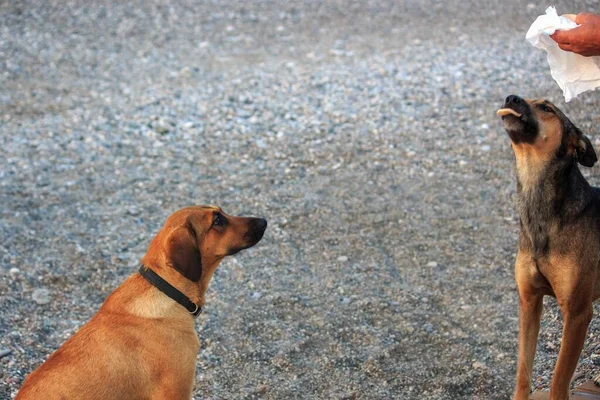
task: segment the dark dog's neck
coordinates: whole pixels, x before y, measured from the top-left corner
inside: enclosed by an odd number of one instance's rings
[[[517,205],[520,216],[522,234],[525,238],[523,245],[530,247],[531,253],[537,258],[545,255],[549,249],[549,239],[550,229],[560,229],[567,221],[571,221],[578,217],[591,201],[592,193],[591,188],[583,176],[574,160],[552,161],[535,175],[538,176],[529,176],[525,179],[517,173]]]

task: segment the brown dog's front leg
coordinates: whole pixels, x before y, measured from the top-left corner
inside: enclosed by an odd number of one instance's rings
[[[584,343],[588,327],[591,320],[593,311],[591,301],[574,310],[569,307],[561,307],[563,318],[563,336],[558,358],[551,384],[550,396],[550,400],[568,400],[569,396],[570,382],[576,368]]]
[[[531,378],[534,358],[536,350],[541,317],[543,306],[543,295],[533,294],[526,292],[520,294],[519,338],[519,350],[517,376],[517,382],[514,396],[514,400],[529,400]]]

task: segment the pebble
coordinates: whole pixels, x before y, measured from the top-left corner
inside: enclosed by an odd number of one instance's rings
[[[12,353],[12,350],[8,349],[0,349],[0,358],[6,357]]]
[[[475,361],[472,365],[473,368],[476,369],[482,369],[486,368],[486,365],[483,363],[479,361]]]
[[[33,291],[32,295],[32,299],[39,305],[43,305],[47,304],[51,302],[51,294],[49,290],[45,288],[38,288]]]
[[[337,256],[337,261],[340,262],[344,263],[348,261],[350,259],[346,256],[339,256],[338,258]]]

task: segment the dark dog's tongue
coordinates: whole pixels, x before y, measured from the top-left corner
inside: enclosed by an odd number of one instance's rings
[[[510,108],[502,108],[497,111],[497,115],[501,116],[512,115],[513,115],[517,117],[521,117],[522,114],[521,114]]]

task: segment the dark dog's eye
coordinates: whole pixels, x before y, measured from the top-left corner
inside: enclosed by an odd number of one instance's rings
[[[544,104],[542,104],[541,106],[540,104],[540,109],[545,112],[552,113],[554,113],[554,110],[550,107]]]
[[[224,216],[222,214],[218,213],[217,213],[213,222],[213,226],[220,227],[226,226],[225,225],[226,221]]]

